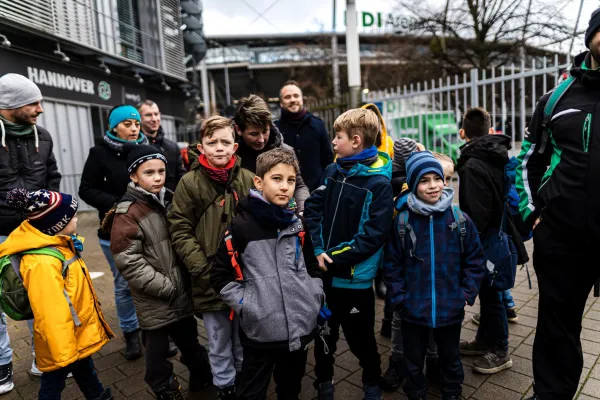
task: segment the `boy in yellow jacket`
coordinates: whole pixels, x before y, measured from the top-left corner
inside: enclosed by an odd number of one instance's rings
[[[87,400],[108,400],[112,398],[110,389],[102,386],[95,371],[91,356],[102,348],[114,335],[104,318],[86,266],[78,254],[83,248],[83,243],[75,234],[77,227],[77,200],[70,195],[44,190],[29,192],[24,189],[13,189],[6,196],[7,205],[27,214],[29,218],[10,234],[4,243],[0,244],[0,257],[22,253],[27,251],[51,248],[59,251],[66,261],[45,254],[26,254],[21,257],[20,271],[34,317],[34,340],[37,366],[43,372],[39,394],[41,400],[60,398],[67,376],[70,371]]]

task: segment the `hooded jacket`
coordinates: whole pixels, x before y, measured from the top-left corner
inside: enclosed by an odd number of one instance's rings
[[[284,348],[293,351],[300,350],[313,340],[317,324],[317,318],[325,297],[312,247],[309,239],[303,240],[300,236],[305,231],[302,223],[295,215],[288,226],[284,228],[270,222],[268,217],[262,212],[267,206],[266,200],[246,197],[240,202],[238,215],[234,219],[227,231],[231,237],[232,246],[238,254],[237,259],[243,275],[243,281],[237,281],[225,240],[222,240],[214,264],[211,280],[213,287],[227,305],[233,309],[239,317],[241,330],[240,335],[244,346]]]
[[[241,136],[239,136],[237,141],[239,145],[238,149],[236,153],[242,160],[241,166],[255,174],[256,172],[256,162],[259,155],[267,151],[278,148],[283,148],[291,151],[295,154],[294,149],[283,142],[283,137],[279,130],[276,126],[272,125],[271,128],[269,138],[264,148],[259,151],[253,149],[246,144]],[[294,198],[297,204],[298,210],[299,213],[303,212],[306,199],[310,196],[310,192],[299,171],[296,176],[296,185],[294,194]],[[194,150],[194,155],[196,154],[196,150]]]
[[[177,143],[166,138],[162,126],[160,126],[156,136],[153,138],[147,135],[149,143],[164,153],[167,159],[167,170],[165,187],[171,191],[174,192],[179,181],[183,176],[187,172],[183,164],[182,155]]]
[[[9,207],[5,204],[6,194],[14,188],[23,188],[29,190],[45,189],[55,191],[59,190],[61,179],[56,160],[53,154],[53,141],[48,131],[39,126],[34,126],[33,134],[18,137],[6,133],[6,129],[0,128],[0,141],[2,145],[0,149],[0,236],[7,236],[23,222],[26,218],[25,214]]]
[[[505,167],[509,161],[508,153],[511,139],[505,135],[486,135],[469,142],[461,146],[461,155],[458,161],[459,183],[459,202],[463,211],[470,216],[481,236],[484,237],[490,228],[500,229],[503,211],[506,207],[504,199],[505,187]],[[518,253],[518,264],[525,264],[529,258],[520,234],[515,225],[507,208],[506,210],[507,223],[506,232],[512,239]]]
[[[390,239],[387,245],[384,264],[384,280],[388,289],[389,308],[401,310],[402,319],[409,322],[434,328],[457,324],[463,321],[465,303],[473,305],[478,294],[485,271],[486,257],[475,226],[469,217],[465,214],[466,237],[463,239],[465,251],[461,253],[460,230],[456,228],[456,223],[451,205],[442,212],[436,212],[428,216],[418,214],[407,206],[407,195],[399,199],[396,208],[399,214],[408,210],[407,222],[414,232],[416,246],[413,250],[409,234],[405,238],[405,249],[403,249],[399,233],[399,216],[395,218]]]
[[[104,219],[106,214],[121,198],[125,193],[130,180],[126,164],[127,155],[131,147],[136,145],[136,142],[124,143],[116,141],[105,135],[101,144],[96,145],[90,149],[89,155],[84,166],[78,193],[80,198],[90,205],[98,210],[100,224]],[[110,240],[110,233],[99,228],[98,233],[99,239]],[[139,144],[148,144],[147,138],[140,133],[142,139]]]
[[[241,167],[241,159],[237,158],[228,181],[225,185],[221,185],[210,178],[199,162],[194,161],[192,168],[181,180],[174,194],[172,206],[168,214],[172,244],[187,270],[191,274],[192,296],[194,311],[198,313],[209,311],[220,311],[229,309],[213,289],[210,283],[210,277],[214,260],[224,231],[236,214],[236,208],[240,198],[246,195],[253,186],[253,173]]]
[[[600,168],[600,71],[590,69],[591,63],[590,52],[576,56],[570,74],[576,79],[555,106],[550,124],[548,141],[544,153],[539,153],[543,132],[542,124],[545,106],[551,95],[547,93],[539,100],[525,134],[519,159],[520,165],[517,169],[516,186],[520,196],[520,211],[528,227],[532,227],[537,218],[542,219],[533,232],[537,252],[550,254],[569,253],[587,250],[600,240],[600,209],[597,204],[600,194],[600,177],[597,172]]]
[[[344,175],[336,162],[331,164],[325,171],[321,186],[312,193],[305,206],[304,218],[309,229],[316,255],[326,252],[334,263],[328,266],[328,271],[324,276],[326,280],[331,280],[332,287],[362,289],[371,287],[382,257],[383,246],[389,234],[393,216],[393,196],[390,182],[391,172],[391,161],[387,153],[378,152],[378,161],[369,166],[357,163]]]
[[[111,249],[116,265],[123,277],[127,280],[136,308],[136,312],[141,329],[149,330],[157,329],[194,315],[192,301],[176,253],[171,244],[167,216],[167,208],[173,193],[167,190],[161,195],[162,199],[130,183],[126,194],[116,206],[111,233]]]
[[[281,118],[274,123],[283,135],[283,141],[294,149],[299,161],[302,177],[308,188],[311,193],[318,187],[322,174],[328,165],[333,162],[334,158],[333,149],[329,137],[327,129],[323,121],[307,111],[301,119],[297,120],[289,118],[287,114],[282,111]]]
[[[104,317],[87,268],[83,260],[79,258],[69,265],[66,280],[62,275],[62,262],[54,257],[45,255],[23,255],[20,270],[34,315],[34,339],[36,362],[39,369],[43,372],[54,371],[91,356],[98,351],[115,336]],[[25,221],[0,245],[0,257],[25,251],[51,246],[61,252],[65,259],[70,260],[77,255],[71,237],[61,235],[53,236],[46,235]],[[76,314],[82,325],[76,328],[69,305],[65,299],[65,291],[72,303]]]

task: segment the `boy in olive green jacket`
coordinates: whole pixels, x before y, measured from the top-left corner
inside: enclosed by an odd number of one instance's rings
[[[253,186],[253,174],[241,167],[241,159],[235,155],[237,145],[231,121],[225,117],[214,116],[202,123],[197,149],[202,154],[192,163],[192,170],[181,179],[175,192],[172,209],[169,213],[170,227],[173,245],[191,276],[193,303],[195,313],[202,315],[209,342],[209,359],[213,375],[213,384],[217,387],[219,399],[235,399],[235,374],[241,370],[242,360],[242,348],[239,342],[237,320],[229,320],[230,310],[211,287],[210,278],[212,265],[223,233],[234,217],[237,204],[241,197],[245,197]]]

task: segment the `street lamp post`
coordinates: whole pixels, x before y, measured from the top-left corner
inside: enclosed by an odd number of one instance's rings
[[[360,53],[359,55],[359,41],[357,25],[356,0],[347,0],[346,15],[346,23],[347,27],[346,32],[346,49],[347,57],[348,83],[350,95],[350,108],[357,108],[359,103],[361,88]]]

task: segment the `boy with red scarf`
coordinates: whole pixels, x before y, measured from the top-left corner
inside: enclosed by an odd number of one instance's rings
[[[209,359],[213,375],[213,384],[217,387],[219,399],[235,399],[235,374],[241,370],[242,362],[242,348],[239,342],[237,318],[230,321],[230,309],[211,287],[210,276],[215,256],[224,231],[235,215],[236,207],[240,198],[245,197],[253,186],[253,174],[249,171],[241,168],[241,159],[235,155],[238,145],[235,141],[235,136],[231,121],[225,117],[215,116],[203,122],[197,147],[201,155],[192,165],[192,169],[180,180],[174,195],[172,207],[169,213],[170,230],[174,247],[191,276],[193,304],[196,315],[202,315],[209,342]]]

